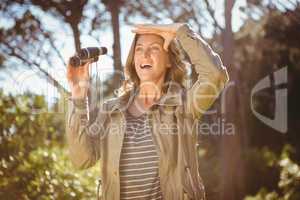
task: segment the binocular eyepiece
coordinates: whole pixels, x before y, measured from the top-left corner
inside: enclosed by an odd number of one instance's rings
[[[98,61],[100,55],[103,55],[107,53],[107,48],[105,47],[86,47],[88,48],[83,48],[78,51],[76,55],[72,56],[69,61],[69,62],[73,67],[77,67],[83,65],[88,62],[94,62]]]

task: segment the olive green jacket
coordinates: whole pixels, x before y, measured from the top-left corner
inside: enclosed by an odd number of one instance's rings
[[[191,30],[187,24],[183,24],[177,31],[175,40],[178,44],[178,48],[187,54],[191,65],[198,74],[198,78],[189,89],[178,86],[178,84],[169,84],[167,92],[161,97],[159,101],[148,113],[150,118],[153,138],[156,145],[159,158],[159,170],[161,189],[164,199],[169,200],[205,199],[204,187],[198,171],[197,134],[196,122],[213,103],[229,79],[227,72],[219,57],[202,38]],[[102,199],[109,200],[116,200],[120,199],[120,188],[119,165],[120,156],[124,134],[125,123],[124,112],[133,99],[132,91],[121,96],[104,102],[98,112],[96,119],[93,121],[89,120],[88,110],[86,101],[78,100],[70,101],[69,116],[67,124],[67,137],[71,160],[75,166],[82,169],[93,166],[100,159],[102,189]],[[130,50],[130,55],[134,52]]]

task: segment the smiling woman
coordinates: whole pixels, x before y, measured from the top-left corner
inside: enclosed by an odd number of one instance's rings
[[[165,39],[161,36],[157,34],[149,34],[137,34],[133,42],[127,61],[125,68],[125,74],[127,79],[124,81],[123,85],[120,89],[120,93],[123,94],[129,91],[133,88],[139,88],[140,92],[140,97],[144,97],[145,104],[149,104],[149,101],[152,102],[159,99],[162,94],[166,93],[168,84],[171,80],[181,86],[186,75],[186,68],[179,56],[179,50],[175,43],[171,43],[167,48],[165,45]]]
[[[163,48],[163,38],[157,35],[151,34],[145,34],[138,37],[136,46],[135,50],[134,61],[135,69],[139,78],[141,84],[147,81],[150,81],[161,86],[163,84],[165,75],[167,70],[167,68],[171,67],[170,60],[167,52]]]
[[[204,185],[198,171],[199,167],[197,151],[197,131],[193,128],[194,120],[200,119],[205,111],[212,105],[228,80],[227,72],[219,57],[202,38],[193,32],[187,24],[169,24],[167,25],[137,25],[134,30],[136,34],[129,53],[125,68],[126,80],[120,90],[120,95],[116,98],[109,100],[102,105],[95,120],[90,120],[87,102],[87,92],[88,84],[82,84],[89,79],[88,64],[75,69],[69,64],[67,76],[72,90],[71,106],[67,129],[67,136],[69,144],[70,157],[76,167],[87,168],[94,165],[101,157],[102,198],[108,200],[131,199],[170,199],[174,200],[205,199]],[[187,55],[190,64],[198,74],[198,79],[191,88],[184,88],[182,82],[186,73],[182,52]]]

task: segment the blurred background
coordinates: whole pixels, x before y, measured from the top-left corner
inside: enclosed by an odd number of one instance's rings
[[[300,80],[300,0],[164,0],[142,1],[106,0],[2,0],[0,10],[0,199],[40,199],[96,199],[96,187],[100,172],[98,164],[89,170],[78,171],[73,168],[67,155],[65,135],[65,120],[66,106],[69,90],[66,79],[66,62],[80,48],[91,46],[107,46],[109,53],[105,56],[101,56],[99,62],[93,66],[91,81],[101,86],[101,90],[90,91],[90,96],[107,99],[114,96],[114,92],[121,84],[123,77],[122,71],[133,36],[130,29],[134,23],[161,23],[186,22],[210,44],[221,56],[231,78],[229,86],[212,108],[199,123],[199,144],[200,173],[205,183],[208,200],[300,200],[300,136],[300,98],[299,94]],[[191,69],[187,79],[193,81],[196,77],[195,72]]]

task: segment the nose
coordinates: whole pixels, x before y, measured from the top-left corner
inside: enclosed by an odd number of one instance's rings
[[[143,54],[144,58],[146,58],[150,57],[150,49],[148,48],[146,48]]]

